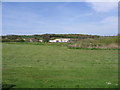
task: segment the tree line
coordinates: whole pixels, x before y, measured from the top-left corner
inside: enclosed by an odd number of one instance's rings
[[[35,34],[37,35],[10,35],[2,36],[2,42],[25,42],[29,39],[33,39],[37,41],[38,40],[43,40],[43,42],[49,42],[50,39],[62,38],[66,38],[79,39],[93,38],[98,38],[101,36],[95,35],[91,35],[77,34],[45,34],[39,35]]]

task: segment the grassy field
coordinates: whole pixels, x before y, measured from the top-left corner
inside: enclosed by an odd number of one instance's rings
[[[46,45],[39,45],[19,44],[15,44],[3,43],[3,71],[3,84],[11,84],[15,85],[15,88],[117,88],[118,86],[118,50],[86,50],[74,49],[70,49],[64,46]]]

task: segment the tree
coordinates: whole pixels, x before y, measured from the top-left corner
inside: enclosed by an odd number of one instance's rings
[[[43,37],[43,42],[49,42],[50,36],[49,34],[44,34]]]

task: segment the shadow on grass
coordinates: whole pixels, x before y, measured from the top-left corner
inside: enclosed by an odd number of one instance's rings
[[[2,84],[2,90],[9,90],[16,86],[17,85],[9,84]]]

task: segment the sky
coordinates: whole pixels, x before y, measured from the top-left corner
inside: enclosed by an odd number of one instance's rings
[[[2,5],[2,35],[8,35],[12,34],[23,35],[42,34],[48,33],[51,34],[84,34],[95,35],[110,36],[117,35],[118,33],[118,7],[116,2],[3,2]]]

